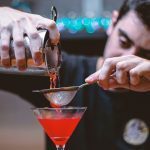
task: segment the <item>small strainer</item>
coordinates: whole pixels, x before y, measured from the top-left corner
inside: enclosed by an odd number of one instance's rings
[[[90,84],[86,83],[85,83],[79,86],[62,87],[58,88],[46,89],[39,90],[35,90],[32,92],[37,92],[42,93],[51,104],[53,106],[61,107],[66,105],[69,104],[79,90],[84,87]]]

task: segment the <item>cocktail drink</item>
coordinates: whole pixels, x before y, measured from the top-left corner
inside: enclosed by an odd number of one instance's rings
[[[72,134],[74,130],[77,126],[83,115],[86,109],[86,107],[68,107],[64,108],[37,108],[33,109],[33,111],[41,125],[42,125],[45,131],[51,140],[53,141],[56,146],[57,150],[64,150],[65,146],[66,143]]]

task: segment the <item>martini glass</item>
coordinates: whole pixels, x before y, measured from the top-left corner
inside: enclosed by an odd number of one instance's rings
[[[58,150],[64,150],[65,146],[65,145],[72,134],[74,130],[77,126],[83,115],[86,110],[86,107],[66,107],[64,108],[34,108],[33,111],[35,115],[49,137],[54,143],[57,149]]]

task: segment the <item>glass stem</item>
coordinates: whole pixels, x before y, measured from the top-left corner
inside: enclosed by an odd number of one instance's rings
[[[65,145],[61,146],[62,145],[56,145],[57,150],[64,150],[65,149]]]

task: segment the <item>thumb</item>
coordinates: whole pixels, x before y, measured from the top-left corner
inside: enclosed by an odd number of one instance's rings
[[[101,71],[98,71],[94,73],[89,76],[85,79],[85,83],[86,82],[90,84],[97,82],[99,78],[99,72]]]

